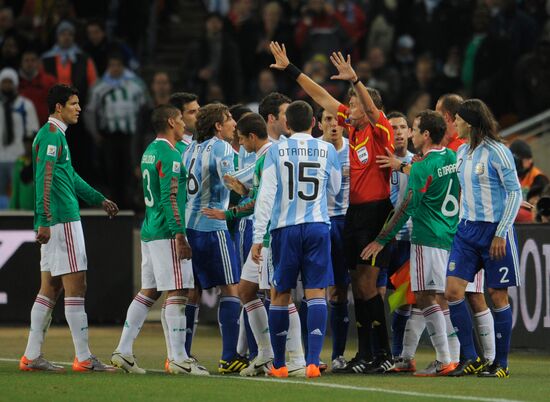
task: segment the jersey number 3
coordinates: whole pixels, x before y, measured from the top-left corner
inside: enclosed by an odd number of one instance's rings
[[[318,178],[314,176],[306,176],[306,169],[319,169],[321,166],[321,164],[317,162],[298,162],[298,183],[309,183],[313,184],[313,192],[310,194],[305,194],[303,191],[299,190],[297,192],[299,198],[306,201],[311,201],[317,199],[319,190],[320,183]],[[284,161],[284,166],[288,168],[288,179],[289,189],[288,187],[289,200],[294,200],[294,169],[295,167],[293,163],[288,161]]]
[[[142,176],[143,176],[144,184],[144,201],[146,206],[151,208],[154,204],[154,199],[152,194],[150,185],[151,185],[150,173],[148,170],[144,170]]]

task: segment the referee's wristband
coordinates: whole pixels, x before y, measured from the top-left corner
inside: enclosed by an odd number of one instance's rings
[[[358,77],[356,80],[351,82],[351,83],[353,86],[357,85],[360,81],[360,80]]]
[[[300,69],[293,64],[291,63],[289,63],[287,67],[284,70],[285,73],[290,76],[293,80],[297,80],[298,78],[302,72]]]

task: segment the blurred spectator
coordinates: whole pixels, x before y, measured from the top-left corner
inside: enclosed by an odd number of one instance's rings
[[[35,108],[30,100],[18,94],[19,79],[16,71],[11,68],[5,68],[0,71],[0,97],[1,101],[0,110],[0,209],[5,209],[8,205],[8,191],[12,176],[12,172],[17,158],[24,154],[23,138],[28,137],[32,137],[39,130],[39,125]]]
[[[366,60],[358,60],[355,65],[354,68],[356,72],[358,79],[365,84],[370,80],[371,76],[371,67],[368,61]]]
[[[514,157],[516,168],[524,196],[524,198],[531,188],[536,187],[543,187],[549,183],[548,177],[544,175],[544,173],[534,165],[533,157],[531,148],[525,141],[517,139],[510,146],[510,150]]]
[[[226,16],[229,12],[231,3],[230,0],[202,0],[205,4],[207,10],[211,13],[217,13],[221,15],[222,16]]]
[[[92,89],[89,102],[85,110],[86,122],[90,131],[99,142],[101,159],[101,165],[104,169],[103,178],[107,186],[107,193],[122,208],[132,208],[132,195],[135,188],[132,172],[139,162],[139,148],[141,141],[138,137],[141,133],[142,121],[144,109],[147,105],[147,94],[140,80],[137,80],[135,74],[124,66],[124,57],[119,53],[110,54],[107,60],[107,69],[105,74]]]
[[[201,99],[209,100],[218,99],[230,104],[236,103],[242,99],[242,90],[243,86],[239,50],[235,43],[229,36],[223,34],[223,20],[220,14],[212,13],[206,17],[205,26],[206,30],[203,38],[192,43],[189,47],[182,70],[186,78],[187,87],[193,92],[198,94]]]
[[[275,1],[272,1],[265,4],[261,13],[261,28],[259,34],[258,42],[256,46],[256,51],[255,64],[258,70],[267,69],[274,60],[269,48],[269,42],[274,41],[284,43],[288,54],[291,60],[295,59],[292,32],[292,28],[283,20],[283,10],[280,4]],[[258,100],[262,98],[256,98],[253,100]]]
[[[240,65],[241,65],[243,82],[246,85],[244,89],[248,95],[250,88],[250,84],[253,82],[257,72],[255,53],[250,49],[256,49],[260,32],[260,26],[255,18],[254,11],[254,4],[252,0],[234,0],[227,18],[231,23],[233,37],[239,49]]]
[[[335,0],[334,5],[334,16],[339,22],[351,41],[351,47],[353,50],[352,58],[360,58],[360,49],[367,31],[367,26],[366,15],[359,5],[354,2],[347,0]]]
[[[352,49],[352,43],[350,38],[341,25],[342,15],[336,13],[332,5],[327,0],[308,0],[306,5],[302,10],[302,16],[296,26],[295,33],[295,43],[303,61],[308,60],[313,56],[317,54],[329,55],[334,51],[341,51],[344,53],[350,53]]]
[[[543,195],[538,201],[536,205],[536,222],[541,223],[550,223],[550,192],[548,188],[544,190]]]
[[[341,81],[334,81],[330,79],[329,64],[328,57],[322,54],[316,55],[304,65],[304,73],[314,81],[330,93],[334,98],[339,99],[344,95],[344,89],[341,85]],[[308,100],[310,104],[314,107],[314,115],[316,115],[319,110],[319,105],[313,102],[304,90],[300,88],[295,95],[295,99],[300,100]]]
[[[411,96],[407,105],[405,109],[406,111],[407,121],[411,122],[417,117],[419,113],[427,109],[429,109],[432,102],[432,98],[429,92],[418,91]]]
[[[16,69],[19,67],[21,52],[21,44],[17,37],[13,34],[5,36],[4,41],[2,42],[0,54],[0,68],[9,67]]]
[[[14,14],[12,9],[8,7],[2,7],[0,10],[0,46],[2,45],[6,37],[13,31],[14,21]]]
[[[298,22],[302,16],[302,8],[304,5],[305,0],[278,0],[281,5],[282,5],[284,17],[283,19],[294,29]]]
[[[47,103],[47,96],[49,89],[58,82],[54,76],[45,72],[42,68],[38,52],[35,49],[29,48],[22,53],[21,66],[19,70],[19,93],[32,101],[38,116],[40,126],[46,123],[49,115]]]
[[[385,55],[381,47],[371,47],[368,53],[367,58],[371,71],[369,80],[364,84],[376,89],[380,92],[385,104],[388,109],[393,109],[398,105],[396,105],[400,92],[400,78],[398,72],[392,67],[387,65]]]
[[[485,6],[477,7],[473,12],[472,21],[473,34],[465,48],[461,75],[462,81],[467,93],[470,94],[473,92],[475,67],[477,53],[488,32],[490,19],[489,11]]]
[[[413,104],[419,93],[428,93],[430,100],[426,107],[428,108],[431,106],[431,102],[439,97],[442,92],[437,87],[437,85],[434,79],[436,72],[435,74],[434,60],[428,55],[423,55],[417,59],[415,67],[415,74],[412,80],[402,83],[400,100],[405,103],[401,106]]]
[[[150,86],[153,104],[154,107],[159,105],[168,104],[170,99],[170,96],[172,92],[172,85],[169,77],[167,72],[163,71],[157,71],[153,76]]]
[[[139,69],[139,63],[132,51],[128,46],[118,41],[109,40],[106,33],[104,23],[96,19],[91,19],[86,26],[86,41],[83,47],[84,51],[92,58],[96,67],[99,76],[103,75],[106,69],[107,61],[107,55],[114,52],[119,52],[123,54],[125,63],[130,69],[135,70]]]
[[[530,117],[550,108],[550,36],[538,42],[533,52],[524,55],[518,62],[515,68],[514,83],[514,97],[515,105],[521,119]]]
[[[68,0],[43,1],[31,0],[26,0],[22,12],[22,16],[31,20],[39,41],[42,44],[50,44],[55,41],[55,31],[55,27],[63,21],[75,21],[76,16],[72,1]]]
[[[24,154],[17,159],[14,166],[12,178],[12,192],[9,204],[9,209],[18,210],[25,210],[34,211],[34,186],[33,177],[32,154],[32,149],[33,137],[24,137],[23,143],[24,145]]]
[[[398,38],[393,55],[393,65],[398,72],[402,83],[414,79],[415,69],[414,40],[410,35],[403,35]]]
[[[257,111],[259,103],[259,101],[269,94],[273,92],[277,92],[278,88],[276,80],[272,70],[268,69],[263,69],[265,70],[260,71],[256,84],[255,90],[252,97],[250,98],[251,102],[248,106],[252,109]]]
[[[396,29],[395,22],[395,14],[397,7],[397,2],[394,0],[380,0],[369,2],[369,9],[370,27],[368,35],[367,48],[377,47],[381,48],[386,55],[390,55],[394,42],[394,38]]]

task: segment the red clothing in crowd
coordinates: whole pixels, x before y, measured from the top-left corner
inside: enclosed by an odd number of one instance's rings
[[[49,116],[47,102],[47,95],[50,88],[58,82],[53,75],[49,74],[42,70],[39,70],[38,74],[33,78],[29,80],[20,75],[19,92],[22,96],[29,98],[33,103],[35,107],[39,121],[41,127],[43,125],[47,122]]]

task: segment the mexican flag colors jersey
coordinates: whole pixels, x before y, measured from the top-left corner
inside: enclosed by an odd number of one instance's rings
[[[431,247],[450,250],[453,238],[458,224],[459,202],[459,184],[457,175],[456,154],[447,148],[429,150],[422,159],[412,165],[409,182],[403,202],[398,210],[376,239],[381,244],[385,244],[392,240],[403,225],[411,217],[413,226],[411,238],[411,243]]]
[[[48,122],[39,130],[33,142],[32,153],[35,193],[34,224],[35,231],[40,227],[49,227],[59,223],[66,223],[80,220],[78,197],[88,204],[92,206],[101,204],[106,198],[89,185],[77,174],[72,165],[71,158],[62,123],[58,120],[50,118]]]
[[[185,233],[185,222],[184,218],[185,202],[183,198],[185,194],[185,174],[181,162],[181,154],[169,141],[163,138],[157,138],[146,149],[141,160],[141,169],[145,207],[145,217],[141,231],[141,240],[148,241],[174,238],[177,233]]]

